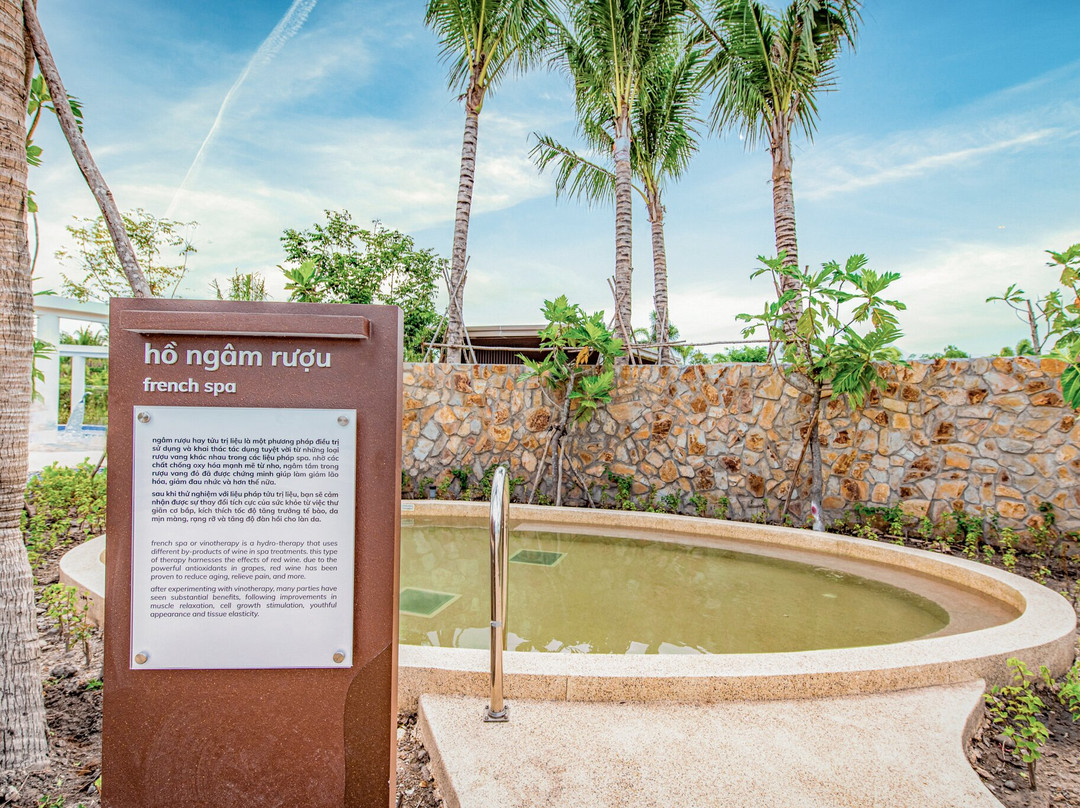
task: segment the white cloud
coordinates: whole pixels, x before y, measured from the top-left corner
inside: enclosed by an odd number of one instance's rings
[[[1007,158],[1030,155],[1041,150],[1050,154],[1063,141],[1080,137],[1080,108],[1073,99],[1080,88],[1080,61],[1028,81],[974,100],[944,118],[930,121],[928,125],[875,138],[868,136],[837,136],[818,140],[796,159],[799,194],[807,200],[821,200],[878,186],[920,178],[937,178],[952,170],[968,170]]]
[[[826,165],[810,165],[811,179],[805,192],[805,198],[815,200],[893,182],[902,181],[972,163],[1005,151],[1017,152],[1024,149],[1037,147],[1046,141],[1064,135],[1059,129],[1045,128],[990,142],[934,153],[918,153],[932,144],[924,144],[922,149],[911,147],[911,134],[895,138],[888,143],[841,151],[842,159],[834,152]],[[819,176],[815,178],[812,173],[816,167]],[[939,135],[929,139],[940,140]]]
[[[1003,346],[1012,345],[1029,334],[1027,325],[1016,318],[1010,308],[1001,302],[985,303],[987,297],[1002,294],[1010,284],[1017,283],[1030,297],[1037,297],[1057,287],[1058,273],[1047,265],[1046,248],[1060,249],[1075,242],[1080,235],[1075,229],[1046,231],[1025,239],[1000,246],[979,242],[956,242],[944,243],[894,267],[902,276],[896,287],[896,296],[908,303],[909,310],[901,314],[901,323],[906,336],[902,343],[905,350],[917,353],[932,352],[952,343],[975,355],[998,352]]]

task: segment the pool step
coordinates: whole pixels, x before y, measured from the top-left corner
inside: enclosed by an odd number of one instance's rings
[[[399,611],[403,614],[421,617],[433,617],[459,598],[460,594],[450,593],[411,587],[405,587],[400,592]]]
[[[520,549],[509,558],[510,563],[515,563],[548,567],[555,567],[567,554],[563,552],[547,551],[532,549]]]

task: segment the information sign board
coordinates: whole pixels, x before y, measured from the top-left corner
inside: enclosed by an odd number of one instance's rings
[[[102,759],[104,808],[148,808],[177,805],[223,808],[390,808],[395,802],[397,640],[402,392],[402,320],[399,308],[387,306],[113,298],[110,304],[108,478],[105,635]]]
[[[226,407],[133,407],[134,441],[132,573],[132,668],[311,668],[352,665],[354,513],[356,410]]]

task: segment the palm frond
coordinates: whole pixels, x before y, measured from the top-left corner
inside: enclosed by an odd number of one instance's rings
[[[648,185],[662,186],[667,179],[678,179],[686,169],[697,147],[699,128],[703,123],[697,112],[698,103],[702,90],[701,69],[705,55],[698,49],[686,49],[685,39],[677,38],[651,64],[643,85],[642,99],[633,118],[632,169]]]
[[[579,110],[592,113],[589,117],[596,117],[596,112],[603,109],[612,117],[628,115],[639,101],[641,81],[650,59],[681,29],[686,0],[576,0],[568,10],[565,42],[566,66],[574,81]]]
[[[614,202],[615,178],[613,171],[589,160],[548,136],[533,133],[536,143],[530,151],[530,157],[541,172],[554,165],[556,196],[567,195],[585,200],[589,204]]]
[[[811,137],[817,118],[816,93],[830,90],[834,82],[833,65],[843,45],[853,45],[859,21],[860,0],[792,0],[778,16],[759,0],[714,0],[711,17],[696,30],[698,38],[709,42],[708,62],[702,70],[715,96],[710,122],[714,129],[738,128],[751,148],[768,135],[774,123],[796,122]]]
[[[558,21],[549,0],[429,0],[425,15],[425,23],[437,32],[441,40],[440,59],[449,65],[448,86],[465,94],[475,87],[486,90],[497,85],[506,73],[513,70],[525,70],[540,60],[557,35]]]

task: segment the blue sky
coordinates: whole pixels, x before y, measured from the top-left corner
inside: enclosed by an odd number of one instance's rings
[[[423,3],[388,0],[188,0],[183,4],[147,0],[49,0],[39,11],[68,90],[84,102],[88,142],[122,209],[138,208],[198,224],[183,296],[207,297],[211,280],[239,270],[264,272],[275,298],[282,299],[280,234],[323,220],[323,209],[348,209],[361,226],[376,218],[449,256],[464,113],[446,84],[437,38],[423,26]],[[982,302],[1015,281],[1031,292],[1044,292],[1057,281],[1044,252],[1080,241],[1080,62],[1075,46],[1080,10],[1077,0],[1046,0],[1026,5],[990,0],[980,3],[866,2],[857,51],[839,60],[836,90],[819,98],[820,122],[813,141],[795,140],[794,179],[800,259],[813,265],[865,252],[874,268],[902,273],[895,294],[910,306],[902,318],[904,351],[927,352],[954,343],[976,354],[994,352],[1026,335],[1026,329],[1003,305]],[[465,307],[468,324],[537,323],[543,299],[565,294],[590,310],[612,308],[606,279],[614,271],[612,210],[554,198],[549,178],[538,175],[526,156],[534,130],[574,141],[572,94],[562,75],[543,72],[509,80],[490,96],[482,112]],[[704,139],[685,179],[665,192],[671,317],[691,342],[739,338],[735,313],[758,310],[770,289],[765,279],[748,280],[757,255],[773,253],[769,156],[763,147],[748,152],[735,134]],[[60,267],[52,253],[70,244],[64,225],[98,212],[52,120],[38,129],[45,162],[29,176],[41,209],[41,286],[58,287]],[[643,326],[653,305],[649,221],[635,199],[634,321]],[[267,40],[283,20],[293,26]]]

